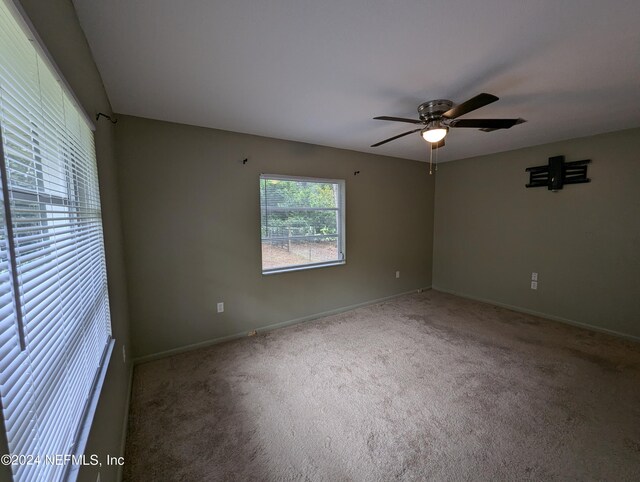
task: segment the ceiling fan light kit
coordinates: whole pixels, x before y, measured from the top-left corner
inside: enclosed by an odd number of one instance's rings
[[[425,141],[432,143],[437,143],[443,139],[447,135],[448,131],[448,127],[439,125],[440,124],[433,124],[435,125],[429,126],[421,131],[421,134]]]
[[[485,132],[501,129],[507,129],[527,121],[521,118],[507,119],[457,119],[463,115],[499,100],[497,96],[486,93],[482,93],[458,105],[447,99],[441,99],[424,102],[418,108],[419,119],[413,119],[385,116],[375,117],[374,119],[416,124],[424,126],[392,137],[372,145],[371,147],[376,147],[391,141],[419,131],[425,141],[431,143],[431,148],[436,149],[444,146],[443,138],[447,135],[449,128],[477,128]]]

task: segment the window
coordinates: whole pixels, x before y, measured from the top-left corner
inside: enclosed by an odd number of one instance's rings
[[[344,211],[344,181],[272,175],[261,175],[260,180],[262,267],[263,274],[344,264],[345,260]]]
[[[96,389],[112,348],[105,262],[94,140],[90,124],[40,49],[10,0],[0,0],[0,360],[0,403],[10,454],[23,457],[23,463],[12,465],[13,482],[66,480],[72,472],[69,459],[85,450],[82,443],[96,394]]]

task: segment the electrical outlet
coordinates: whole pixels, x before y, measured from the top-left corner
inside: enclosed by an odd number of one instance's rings
[[[395,276],[396,278],[400,278],[400,271],[396,271]]]
[[[126,348],[124,344],[122,347],[122,349],[123,363],[126,364]]]
[[[224,304],[223,302],[219,302],[218,304],[217,302],[217,312],[220,313],[224,312]]]
[[[536,281],[531,281],[531,289],[533,290],[537,290],[537,288],[538,282]]]
[[[531,280],[534,281],[538,281],[538,273],[536,272],[532,272],[531,276]]]

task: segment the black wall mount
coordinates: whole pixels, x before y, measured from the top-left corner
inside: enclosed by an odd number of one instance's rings
[[[526,168],[525,171],[530,173],[529,182],[526,186],[528,188],[545,186],[550,190],[555,192],[563,188],[564,184],[588,183],[590,180],[587,176],[587,166],[592,160],[586,160],[567,162],[564,161],[564,156],[555,156],[549,158],[548,165],[539,166]]]

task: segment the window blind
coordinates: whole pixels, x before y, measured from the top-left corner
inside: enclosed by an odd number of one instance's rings
[[[27,457],[38,463],[22,463],[11,466],[15,482],[63,480],[70,466],[50,458],[56,455],[76,455],[78,437],[95,382],[111,339],[109,308],[94,139],[91,127],[33,41],[7,0],[0,0],[0,174],[2,178],[0,240],[0,392],[10,454]]]
[[[309,268],[344,263],[344,181],[262,174],[260,180],[262,266],[263,273],[278,272],[293,269]]]

